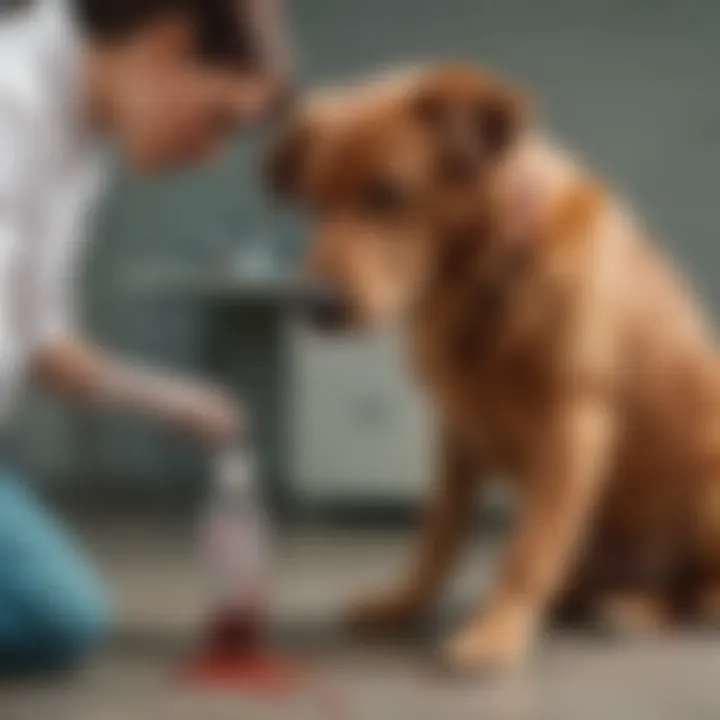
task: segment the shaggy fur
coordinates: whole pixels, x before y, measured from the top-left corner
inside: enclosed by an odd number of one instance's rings
[[[336,287],[346,325],[398,324],[406,338],[417,377],[431,397],[443,425],[442,462],[416,562],[398,588],[358,605],[352,619],[365,628],[398,629],[420,614],[436,596],[455,555],[483,477],[500,475],[513,485],[518,501],[517,515],[490,602],[447,644],[446,657],[455,668],[510,668],[522,662],[549,612],[560,605],[626,628],[655,628],[680,614],[717,619],[720,614],[720,375],[715,348],[691,297],[663,255],[624,206],[610,192],[533,127],[525,98],[508,84],[470,67],[437,67],[309,98],[280,140],[272,168],[277,190],[312,203],[318,227],[309,262],[311,275]]]

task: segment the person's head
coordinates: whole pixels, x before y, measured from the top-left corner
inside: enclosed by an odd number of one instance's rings
[[[265,114],[285,90],[286,69],[278,59],[282,37],[275,0],[74,0],[75,17],[87,44],[87,106],[92,119],[117,138],[132,164],[143,171],[155,171],[201,160],[216,154],[231,134],[241,126]]]

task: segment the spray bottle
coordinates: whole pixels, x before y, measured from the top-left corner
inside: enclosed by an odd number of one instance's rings
[[[216,459],[212,488],[203,514],[202,525],[202,547],[209,592],[209,615],[207,623],[206,651],[210,656],[227,659],[249,657],[263,653],[267,640],[269,585],[269,571],[268,554],[269,524],[262,507],[257,478],[257,464],[253,449],[245,442],[221,451]]]

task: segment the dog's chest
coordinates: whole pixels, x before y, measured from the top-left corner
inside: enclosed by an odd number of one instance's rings
[[[511,473],[520,472],[538,437],[538,430],[547,415],[552,396],[553,382],[552,362],[546,350],[548,343],[542,333],[512,334],[512,327],[501,328],[491,336],[483,336],[483,327],[470,323],[466,329],[438,314],[433,321],[416,328],[414,347],[416,370],[443,419],[476,446],[486,461],[502,471]]]

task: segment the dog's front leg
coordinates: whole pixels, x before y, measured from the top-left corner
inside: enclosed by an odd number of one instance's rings
[[[478,465],[471,452],[449,431],[444,431],[440,444],[440,468],[426,516],[418,549],[410,572],[397,587],[357,603],[349,612],[349,623],[357,629],[374,632],[393,633],[405,630],[416,622],[435,599],[449,571],[471,517],[479,472]]]
[[[564,401],[548,424],[528,477],[524,478],[520,494],[520,516],[501,567],[497,585],[488,607],[450,642],[445,655],[452,667],[459,670],[507,670],[520,665],[542,623],[546,609],[559,591],[587,529],[602,486],[613,427],[612,414],[607,404],[597,397],[576,396]]]

